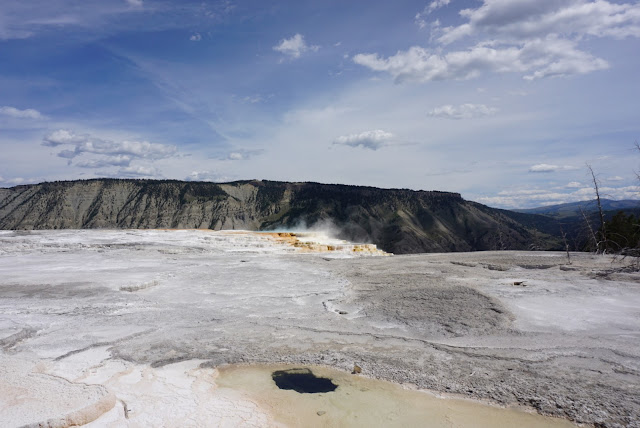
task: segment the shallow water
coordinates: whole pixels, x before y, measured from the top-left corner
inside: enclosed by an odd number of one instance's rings
[[[272,373],[272,378],[278,388],[285,390],[293,390],[299,393],[325,393],[334,391],[337,387],[329,378],[315,376],[311,370],[307,368],[301,369],[295,368],[287,370],[277,370]]]
[[[393,427],[427,427],[431,428],[472,427],[510,428],[514,427],[533,428],[576,427],[568,421],[547,417],[517,409],[496,407],[475,401],[453,398],[442,398],[426,392],[407,389],[392,383],[368,378],[324,367],[309,366],[314,375],[331,379],[339,388],[328,393],[305,394],[290,390],[279,389],[272,378],[273,371],[305,367],[278,365],[261,365],[257,366],[229,366],[220,368],[216,383],[222,388],[229,388],[241,391],[258,404],[277,421],[291,427],[366,427],[378,426]]]

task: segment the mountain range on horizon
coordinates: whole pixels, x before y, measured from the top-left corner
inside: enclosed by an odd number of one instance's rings
[[[185,228],[267,230],[330,226],[337,237],[356,242],[370,242],[391,253],[411,253],[540,248],[547,249],[558,247],[557,239],[511,218],[506,212],[464,199],[457,193],[433,191],[420,191],[318,183],[295,183],[253,180],[222,183],[163,180],[94,179],[86,180],[51,182],[0,189],[0,229],[139,228]],[[520,213],[524,217],[538,216]]]
[[[556,218],[563,218],[581,215],[582,211],[587,212],[592,212],[597,211],[597,201],[594,199],[589,200],[574,202],[550,205],[526,209],[512,209],[512,211],[531,214],[539,214],[549,216]],[[602,198],[600,200],[603,211],[629,210],[640,209],[640,200],[617,200]]]

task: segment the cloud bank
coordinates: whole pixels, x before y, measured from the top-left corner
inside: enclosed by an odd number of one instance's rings
[[[69,159],[68,163],[80,168],[95,169],[118,167],[117,173],[107,173],[106,176],[127,177],[162,177],[161,172],[155,167],[151,165],[133,165],[132,161],[144,161],[151,163],[157,160],[169,158],[177,156],[177,147],[170,145],[166,145],[141,141],[113,141],[92,136],[88,134],[77,134],[68,130],[60,129],[45,136],[42,141],[43,146],[59,148],[63,149],[57,152],[57,156],[62,158]],[[82,155],[84,158],[75,162],[71,161]]]
[[[484,35],[507,42],[542,38],[549,34],[562,35],[566,37],[582,37],[586,36],[623,38],[628,36],[640,37],[640,3],[614,3],[604,0],[589,1],[583,0],[521,0],[517,1],[503,0],[485,0],[478,9],[463,9],[459,14],[468,21],[462,25],[443,28],[443,34],[438,40],[446,45],[466,37],[477,35]]]
[[[480,8],[460,10],[460,16],[467,21],[459,26],[442,27],[437,19],[430,27],[441,34],[435,39],[441,44],[436,50],[415,46],[385,58],[376,53],[359,53],[352,58],[355,63],[375,71],[389,73],[396,82],[424,82],[442,80],[458,80],[475,78],[485,73],[519,73],[527,80],[588,73],[609,68],[609,62],[581,49],[580,44],[588,37],[611,37],[615,38],[640,37],[640,3],[614,3],[604,0],[589,1],[583,0],[560,1],[556,0],[484,0]],[[426,16],[432,11],[449,3],[447,1],[434,1],[422,12],[415,16],[420,28],[427,26]],[[463,43],[467,39],[471,39],[471,45],[466,48],[443,52],[453,42]]]
[[[88,134],[79,135],[67,130],[62,129],[53,132],[44,137],[41,145],[52,147],[56,147],[64,145],[73,146],[73,150],[64,150],[58,153],[62,157],[69,158],[73,158],[82,154],[87,153],[110,156],[115,157],[120,156],[124,156],[132,158],[141,158],[154,160],[166,158],[175,156],[177,152],[176,146],[151,143],[144,141],[120,141],[118,142],[94,137]]]
[[[521,73],[526,81],[553,76],[564,76],[574,74],[583,74],[608,68],[609,64],[604,60],[577,49],[576,42],[552,36],[546,38],[530,40],[518,46],[495,46],[488,42],[484,42],[462,51],[455,51],[444,54],[436,53],[428,49],[416,46],[385,59],[376,54],[359,54],[354,56],[353,61],[372,70],[390,74],[396,82],[423,82],[443,80],[464,80],[474,78],[486,73]]]

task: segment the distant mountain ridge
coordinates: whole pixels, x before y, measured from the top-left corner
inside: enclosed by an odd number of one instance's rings
[[[534,228],[544,233],[559,237],[564,233],[571,250],[582,251],[593,251],[593,237],[600,227],[600,220],[596,200],[590,200],[571,203],[561,204],[521,210],[505,211],[506,215],[530,228]],[[604,221],[609,223],[619,211],[627,215],[640,216],[640,200],[621,200],[601,199]]]
[[[519,213],[538,214],[558,218],[562,218],[582,215],[581,209],[586,213],[597,211],[597,200],[592,200],[568,203],[539,207],[528,209],[515,209],[511,211],[521,212]],[[601,201],[603,211],[611,211],[636,209],[640,209],[640,200],[612,200],[603,198]]]
[[[554,239],[524,226],[505,212],[463,199],[459,193],[397,189],[381,189],[370,187],[313,183],[294,183],[252,180],[227,183],[187,182],[168,180],[93,179],[73,181],[51,182],[0,189],[0,229],[119,228],[189,228],[262,230],[285,229],[330,223],[338,237],[354,241],[375,243],[387,252],[406,253],[538,248],[545,249],[558,244]],[[524,219],[535,219],[540,216],[519,214]]]

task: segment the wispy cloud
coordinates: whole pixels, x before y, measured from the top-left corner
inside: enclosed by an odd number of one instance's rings
[[[126,177],[135,178],[139,177],[160,178],[162,177],[162,173],[158,169],[154,167],[136,166],[127,166],[129,167],[122,168],[118,170],[117,175],[119,177]]]
[[[536,173],[549,173],[561,171],[567,171],[576,170],[577,168],[572,166],[566,165],[562,166],[542,163],[543,164],[538,164],[534,165],[529,168],[529,172]]]
[[[273,50],[277,51],[283,54],[292,58],[298,58],[304,53],[308,51],[317,51],[320,47],[316,45],[308,45],[305,41],[303,35],[298,33],[290,38],[286,39],[282,39],[279,44],[273,46]]]
[[[16,177],[9,179],[5,179],[2,177],[0,177],[0,183],[7,186],[12,186],[19,185],[25,183],[29,181],[22,177]]]
[[[394,139],[394,134],[381,130],[373,130],[350,135],[340,136],[335,139],[333,143],[335,145],[344,145],[352,147],[359,147],[372,150],[377,150],[387,145],[391,144]]]
[[[189,39],[191,41],[201,41],[202,39],[202,37],[200,33],[196,33],[192,35],[191,35]]]
[[[40,113],[40,112],[34,109],[27,109],[21,110],[14,107],[6,106],[2,106],[0,109],[0,115],[6,116],[14,118],[25,119],[42,119],[46,117]]]
[[[497,108],[489,107],[483,104],[471,104],[467,103],[458,106],[448,105],[437,107],[428,112],[428,116],[439,118],[453,119],[457,120],[464,119],[468,119],[484,117],[494,115],[498,110]]]
[[[233,161],[248,160],[258,155],[262,154],[265,151],[261,149],[254,149],[250,150],[244,149],[238,149],[231,151],[218,159],[220,160],[226,160]]]
[[[257,94],[248,95],[241,97],[236,98],[239,99],[242,103],[251,104],[255,104],[264,103],[272,99],[274,96],[273,94],[265,95],[261,95],[263,94],[255,93]]]
[[[422,11],[417,13],[414,19],[416,23],[421,29],[426,27],[428,25],[426,21],[427,17],[434,11],[443,7],[449,4],[452,0],[434,0],[426,6]]]
[[[226,18],[234,6],[227,1],[205,2],[178,2],[160,1],[146,2],[142,0],[31,0],[27,1],[3,1],[0,10],[0,40],[23,39],[46,33],[53,33],[64,27],[68,30],[80,29],[87,33],[96,34],[114,34],[120,31],[132,32],[148,30],[177,29],[185,30],[194,28],[194,24],[205,20],[209,23]]]
[[[447,5],[452,1],[450,0],[434,0],[424,9],[430,13],[438,9]]]
[[[126,13],[137,12],[141,9],[142,0],[123,0],[116,2],[76,2],[72,0],[34,0],[27,2],[4,2],[0,14],[0,39],[6,40],[28,38],[48,30],[64,27],[80,27],[96,29],[102,28],[104,23],[108,21],[113,17]]]
[[[186,178],[185,176],[185,181],[204,181],[217,182],[221,182],[232,181],[229,177],[215,172],[207,171],[192,171]]]

